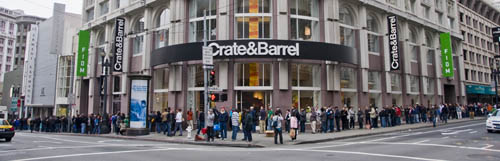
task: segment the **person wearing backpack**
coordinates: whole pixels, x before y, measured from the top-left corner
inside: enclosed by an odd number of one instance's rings
[[[279,134],[280,144],[283,144],[282,130],[282,126],[283,116],[282,118],[281,113],[276,113],[272,118],[272,126],[274,129],[274,143],[277,144],[278,144],[277,138]]]

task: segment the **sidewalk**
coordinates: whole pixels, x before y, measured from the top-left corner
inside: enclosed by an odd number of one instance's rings
[[[163,142],[181,144],[206,145],[211,146],[239,147],[258,148],[278,146],[274,144],[274,137],[265,137],[265,134],[252,133],[253,142],[249,143],[242,141],[243,133],[239,132],[237,141],[231,141],[231,132],[228,130],[228,139],[226,140],[215,139],[215,142],[198,141],[194,141],[194,135],[196,131],[195,130],[191,139],[187,139],[187,132],[182,136],[167,137],[161,133],[159,134],[155,132],[144,136],[124,136],[113,134],[89,135],[70,133],[54,133],[52,134],[65,135],[99,137],[118,139]],[[432,127],[432,123],[419,123],[417,124],[410,124],[408,125],[404,124],[400,126],[385,128],[379,128],[371,130],[363,129],[348,130],[346,131],[322,134],[322,133],[312,134],[308,132],[304,134],[298,134],[297,141],[291,142],[290,136],[284,130],[283,137],[284,145],[309,144],[351,138],[374,135],[407,130],[412,129],[416,129]],[[447,124],[462,123],[460,122],[474,121],[467,118],[460,120],[449,120]],[[486,119],[483,117],[476,117],[475,121]],[[437,124],[439,126],[445,124]]]

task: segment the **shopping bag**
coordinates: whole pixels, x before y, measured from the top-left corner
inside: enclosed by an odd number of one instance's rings
[[[214,130],[217,131],[221,130],[220,129],[220,124],[215,124],[214,126]]]

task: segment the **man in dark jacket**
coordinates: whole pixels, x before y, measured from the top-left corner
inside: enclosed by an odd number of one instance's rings
[[[223,140],[227,138],[227,124],[229,119],[229,115],[228,112],[226,112],[224,107],[222,107],[219,116],[220,128],[222,141]]]
[[[321,112],[320,116],[321,122],[321,131],[322,133],[326,133],[327,131],[327,122],[328,118],[325,108],[321,108]]]
[[[244,128],[243,126],[244,130],[244,131],[246,135],[244,136],[246,136],[244,141],[252,142],[252,131],[251,133],[253,126],[254,121],[253,117],[254,119],[254,114],[250,112],[247,112],[247,114],[244,118]]]
[[[303,107],[303,109],[301,109],[300,118],[298,117],[299,118],[300,126],[300,132],[304,133],[305,132],[306,124],[305,126],[306,120],[306,111]]]
[[[345,106],[341,111],[341,117],[340,115],[342,122],[342,130],[346,130],[349,129],[348,124],[349,126],[348,119],[348,114],[347,109]]]
[[[357,113],[357,120],[359,125],[359,129],[363,129],[363,117],[364,113],[363,115],[363,109],[359,109]]]
[[[338,132],[340,132],[340,125],[341,113],[337,106],[334,108],[334,112],[333,116],[334,114],[335,124]]]
[[[170,125],[166,127],[169,128],[165,130],[169,132],[168,133],[167,136],[171,137],[173,136],[171,132],[173,129],[174,126],[175,128],[174,122],[175,124],[175,119],[176,115],[174,111],[174,109],[168,108],[169,112],[167,115],[167,124]]]

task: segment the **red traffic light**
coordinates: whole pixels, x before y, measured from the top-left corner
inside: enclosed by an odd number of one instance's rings
[[[213,101],[217,98],[216,97],[215,94],[211,94],[210,98],[212,102]]]
[[[19,98],[17,101],[17,107],[20,107],[21,105],[21,100]]]
[[[215,71],[213,69],[210,73],[210,75],[215,75]]]

